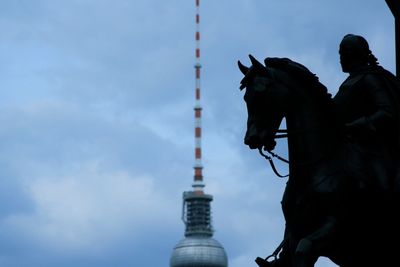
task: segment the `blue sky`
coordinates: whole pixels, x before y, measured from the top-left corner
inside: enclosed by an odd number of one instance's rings
[[[194,59],[195,1],[122,0],[0,0],[0,267],[83,267],[168,266],[173,246],[183,237],[183,225],[180,220],[182,191],[191,189],[194,159],[193,109],[194,103]],[[246,148],[242,141],[245,130],[246,110],[238,86],[242,76],[236,65],[237,60],[248,63],[247,55],[251,53],[261,60],[268,56],[287,57],[300,62],[315,72],[333,95],[346,76],[341,71],[338,58],[338,44],[346,33],[363,34],[383,67],[395,72],[394,20],[384,0],[258,0],[201,0],[202,59],[203,157],[206,192],[215,195],[212,205],[215,236],[226,248],[230,267],[252,267],[255,256],[265,256],[277,246],[283,235],[283,220],[279,203],[285,183],[273,175],[270,168],[257,153]],[[316,264],[321,267],[335,266],[325,259]],[[279,143],[277,149],[283,154],[287,153],[285,143]],[[280,163],[277,167],[284,173],[288,168]]]

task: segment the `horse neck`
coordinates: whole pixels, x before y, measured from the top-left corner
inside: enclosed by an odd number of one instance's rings
[[[316,104],[316,102],[306,98],[293,97],[293,102],[290,111],[287,112],[286,117],[287,130],[289,135],[288,138],[289,158],[292,166],[311,164],[329,156],[335,148],[338,141],[335,132],[336,127],[334,127],[333,117],[329,113],[329,109],[320,104]]]

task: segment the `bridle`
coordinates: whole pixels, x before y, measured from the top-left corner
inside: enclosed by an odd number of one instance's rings
[[[281,175],[277,170],[273,161],[273,159],[274,157],[288,164],[289,164],[289,161],[275,153],[270,150],[266,150],[271,156],[265,154],[263,151],[262,147],[259,147],[258,149],[261,156],[263,156],[269,162],[272,169],[277,176],[281,178],[285,178],[289,176],[289,174],[285,175]],[[286,138],[288,137],[288,133],[287,129],[280,129],[276,131],[279,133],[284,133],[275,135],[274,139]]]

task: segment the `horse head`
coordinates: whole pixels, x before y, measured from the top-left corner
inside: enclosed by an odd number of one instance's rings
[[[261,148],[268,150],[273,150],[276,144],[274,137],[284,116],[283,111],[285,98],[282,97],[285,91],[281,85],[275,81],[274,77],[273,70],[265,66],[254,58],[253,56],[249,55],[252,64],[251,67],[247,67],[238,61],[239,70],[245,75],[240,84],[240,88],[241,90],[245,89],[244,99],[246,103],[248,113],[247,128],[244,140],[244,143],[252,149]]]

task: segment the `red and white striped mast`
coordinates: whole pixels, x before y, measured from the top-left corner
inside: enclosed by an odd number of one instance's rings
[[[203,192],[204,185],[202,171],[203,167],[202,162],[202,154],[201,139],[202,135],[201,120],[201,113],[202,109],[200,100],[201,98],[201,74],[200,51],[200,0],[196,0],[196,15],[195,19],[196,23],[196,27],[195,38],[196,42],[195,55],[196,59],[195,68],[195,105],[194,109],[195,113],[195,154],[194,177],[194,183],[193,185],[194,191]]]

